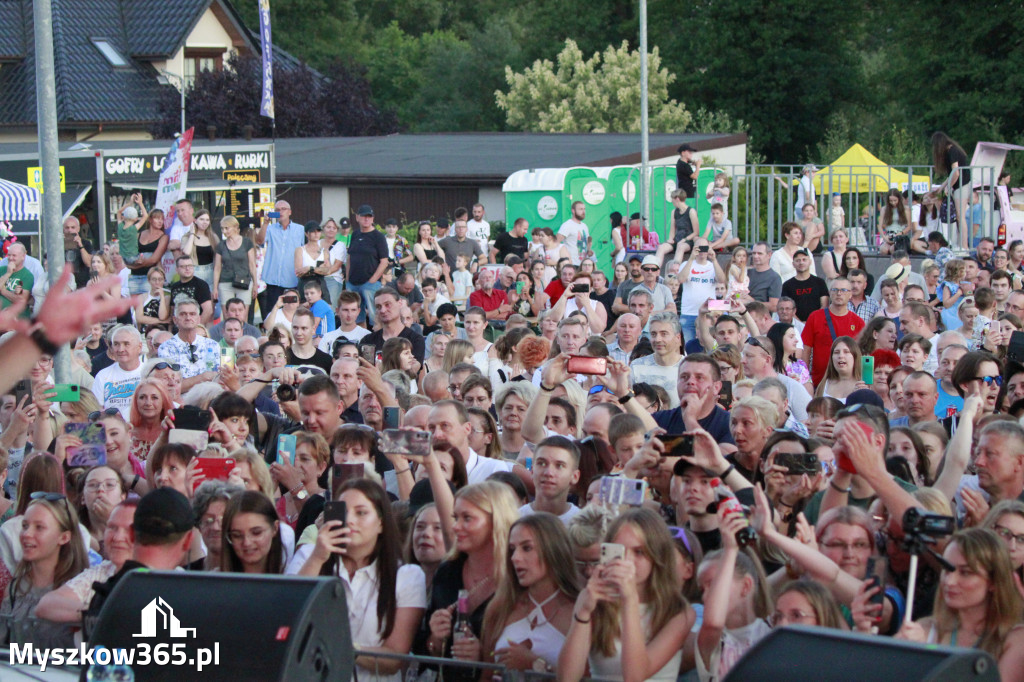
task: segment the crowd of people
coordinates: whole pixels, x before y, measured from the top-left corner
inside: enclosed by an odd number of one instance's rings
[[[345,590],[360,679],[411,677],[407,662],[374,654],[409,654],[480,662],[477,670],[445,669],[448,677],[479,678],[493,665],[576,679],[720,680],[771,627],[800,624],[981,649],[996,658],[1003,681],[1024,680],[1024,352],[1016,343],[1024,315],[1024,243],[1001,248],[984,238],[970,255],[934,242],[924,262],[896,247],[877,282],[842,226],[787,222],[784,245],[737,244],[720,204],[709,230],[696,225],[681,182],[672,233],[663,244],[649,238],[639,215],[612,225],[615,260],[608,273],[598,266],[584,203],[558,229],[517,219],[493,240],[483,205],[454,211],[454,221],[421,222],[412,245],[364,204],[348,219],[298,224],[285,200],[248,235],[230,215],[213,231],[209,213],[180,201],[173,227],[133,196],[134,211],[120,211],[119,241],[99,247],[81,236],[75,219],[65,222],[66,274],[48,293],[3,276],[36,267],[20,245],[10,247],[0,281],[0,327],[7,331],[0,360],[0,467],[6,494],[0,506],[0,640],[70,647],[124,574],[136,568],[338,577]],[[953,533],[937,537],[910,576],[908,519],[916,513],[951,518]],[[53,356],[65,346],[73,355],[73,384],[54,384]],[[721,202],[728,197],[727,178],[708,191]],[[433,679],[433,666],[413,664],[418,679]]]

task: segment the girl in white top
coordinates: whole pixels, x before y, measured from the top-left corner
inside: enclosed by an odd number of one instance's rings
[[[942,570],[932,617],[904,624],[896,637],[917,642],[976,648],[988,652],[997,660],[1000,678],[1005,682],[1021,682],[1024,678],[1024,626],[1020,623],[1024,604],[1014,581],[1012,565],[1006,546],[992,530],[981,528],[961,530],[953,536],[943,554],[954,570]]]
[[[834,229],[830,236],[830,243],[833,248],[822,256],[822,262],[823,274],[826,280],[826,283],[830,285],[832,280],[836,278],[840,275],[842,268],[844,255],[849,241],[849,237],[845,229]]]
[[[468,309],[464,317],[464,328],[469,342],[473,345],[474,351],[471,362],[479,368],[484,376],[490,376],[492,363],[496,370],[500,365],[494,345],[484,338],[484,333],[487,327],[486,315],[483,309],[474,306]]]
[[[682,646],[696,619],[695,613],[682,595],[675,569],[676,562],[672,538],[665,524],[656,512],[643,508],[630,510],[617,517],[606,534],[606,541],[624,546],[624,557],[604,563],[594,571],[576,601],[571,626],[558,659],[557,676],[560,681],[576,682],[584,676],[589,661],[590,677],[614,680],[625,680],[624,670],[630,671],[630,679],[675,681],[677,677],[682,657]]]
[[[418,565],[400,565],[401,540],[386,493],[380,485],[366,478],[348,480],[341,488],[339,499],[347,505],[346,523],[335,520],[322,523],[314,546],[306,544],[298,553],[308,552],[308,557],[299,574],[305,576],[338,575],[345,586],[352,644],[364,653],[355,659],[359,680],[401,682],[402,661],[370,656],[368,652],[408,654],[426,607],[425,576]]]
[[[787,222],[782,227],[782,232],[786,243],[773,253],[770,260],[770,266],[780,277],[783,283],[797,275],[793,262],[793,255],[799,250],[807,248],[804,237],[804,229],[796,222]],[[816,275],[815,264],[812,256],[810,271],[811,275]]]
[[[493,660],[511,669],[553,672],[571,622],[574,603],[579,593],[579,581],[569,537],[564,524],[556,516],[541,512],[524,517],[513,524],[510,534],[506,576],[485,612],[483,649],[485,660]]]
[[[747,269],[749,254],[746,248],[739,246],[734,249],[726,270],[728,280],[727,297],[744,295],[749,293],[749,281]]]
[[[862,380],[861,357],[860,349],[856,341],[849,337],[838,337],[832,344],[829,361],[824,378],[819,384],[815,392],[815,397],[831,397],[844,402],[847,396],[855,390],[868,387]]]

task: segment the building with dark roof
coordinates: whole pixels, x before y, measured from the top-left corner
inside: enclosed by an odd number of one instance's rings
[[[162,88],[190,83],[198,72],[220,69],[231,53],[259,53],[259,39],[247,30],[228,1],[213,0],[52,0],[58,125],[61,140],[148,140],[150,127],[160,116],[158,105]],[[36,141],[36,95],[32,0],[3,0],[0,4],[0,142]],[[295,63],[291,56],[275,49],[275,59]]]

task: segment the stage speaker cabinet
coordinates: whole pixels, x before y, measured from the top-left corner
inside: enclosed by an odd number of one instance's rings
[[[194,680],[209,681],[273,681],[351,680],[354,662],[344,587],[338,578],[303,578],[212,573],[135,571],[122,578],[104,604],[88,642],[90,648],[104,647],[114,654],[123,649],[135,656],[131,667],[138,682]]]
[[[794,626],[775,629],[751,648],[730,670],[723,682],[792,682],[796,680],[812,680],[816,682],[947,682],[999,682],[999,674],[996,662],[990,655],[980,650],[910,643],[888,637],[866,635],[816,627]]]

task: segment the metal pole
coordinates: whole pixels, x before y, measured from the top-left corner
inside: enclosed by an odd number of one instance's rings
[[[34,0],[34,27],[38,132],[39,138],[39,154],[43,183],[41,202],[42,251],[48,255],[48,279],[52,287],[59,278],[64,268],[59,154],[58,145],[58,127],[56,103],[52,13],[51,0]],[[71,381],[71,372],[69,347],[64,345],[53,360],[56,383],[67,383]]]
[[[641,110],[641,140],[642,148],[640,182],[642,225],[651,219],[650,207],[650,192],[648,186],[649,153],[648,108],[648,59],[647,36],[647,7],[646,0],[639,0],[640,47],[640,88]]]
[[[184,78],[180,78],[180,97],[181,101],[180,108],[180,115],[181,119],[180,124],[180,134],[183,136],[185,132],[185,103],[186,99]]]

